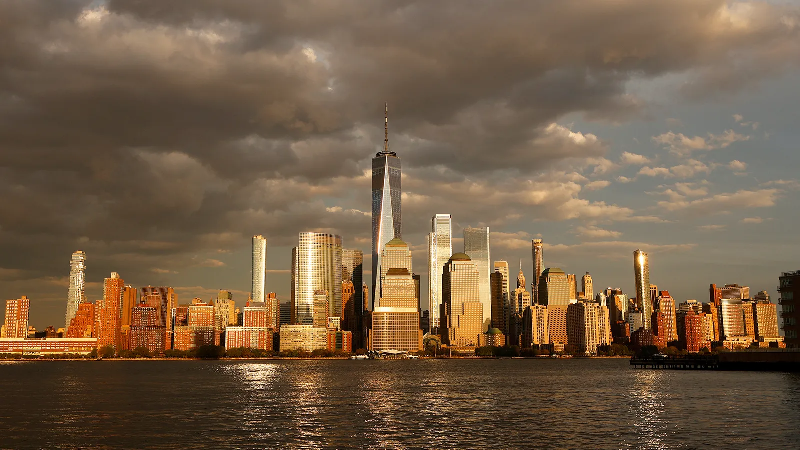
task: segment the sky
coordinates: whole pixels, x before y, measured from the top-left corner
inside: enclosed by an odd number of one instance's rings
[[[268,240],[267,289],[288,301],[290,252],[302,230],[342,234],[345,247],[371,252],[370,158],[383,147],[384,102],[388,103],[390,148],[402,159],[402,238],[412,246],[414,268],[427,284],[425,235],[436,212],[453,215],[454,252],[463,250],[460,231],[467,226],[490,226],[492,260],[507,260],[514,273],[520,265],[530,281],[532,238],[543,238],[545,266],[593,276],[596,291],[609,285],[633,293],[633,251],[639,247],[650,254],[650,281],[680,300],[708,300],[708,284],[740,283],[775,297],[779,273],[800,268],[796,227],[800,202],[798,106],[800,102],[800,7],[792,2],[697,0],[646,2],[635,0],[496,1],[213,1],[209,0],[65,1],[0,1],[0,296],[9,299],[27,295],[31,300],[30,323],[38,328],[64,323],[71,252],[87,252],[87,299],[101,298],[103,278],[115,270],[129,285],[174,285],[182,303],[228,289],[242,306],[250,289],[250,236],[262,233]]]

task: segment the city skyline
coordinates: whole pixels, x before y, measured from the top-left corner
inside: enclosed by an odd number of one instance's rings
[[[530,240],[544,238],[545,267],[558,267],[571,274],[592,273],[595,292],[611,286],[633,293],[629,253],[639,247],[650,256],[651,281],[677,300],[704,299],[709,281],[743,283],[776,297],[775,275],[797,267],[790,226],[798,209],[797,132],[791,112],[798,102],[798,8],[776,2],[731,4],[700,1],[652,5],[583,3],[584,7],[511,2],[501,8],[453,10],[454,4],[374,4],[343,8],[349,19],[322,8],[299,18],[286,11],[264,14],[263,5],[214,11],[176,9],[169,17],[145,4],[75,2],[61,8],[0,5],[0,13],[21,18],[8,28],[11,73],[31,73],[30,77],[5,77],[0,105],[0,165],[4,198],[0,223],[0,295],[7,299],[29,297],[32,325],[62,324],[68,283],[67,256],[79,248],[87,253],[85,300],[102,299],[103,279],[115,271],[133,286],[173,286],[182,298],[214,298],[218,289],[229,289],[240,306],[252,289],[250,237],[260,234],[270,239],[265,288],[289,299],[291,251],[301,230],[340,234],[346,247],[370,254],[371,158],[385,148],[386,122],[379,124],[381,104],[392,107],[392,148],[403,160],[403,240],[410,245],[415,267],[426,267],[428,219],[439,213],[452,214],[452,246],[460,250],[465,227],[491,227],[492,260],[507,260],[513,272],[521,258],[526,279],[531,283]],[[132,82],[129,62],[139,63],[142,75]],[[454,43],[453,34],[462,29],[479,30]],[[433,25],[422,32],[414,25],[423,17]],[[472,49],[476,57],[462,57],[463,47]],[[375,275],[368,262],[363,280]],[[512,19],[530,17],[524,25]]]

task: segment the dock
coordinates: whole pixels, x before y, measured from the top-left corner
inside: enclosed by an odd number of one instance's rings
[[[713,355],[698,355],[676,356],[655,355],[651,357],[631,357],[630,366],[637,369],[682,370],[762,371],[773,371],[800,372],[800,352],[796,349],[748,349],[738,351],[724,352]]]

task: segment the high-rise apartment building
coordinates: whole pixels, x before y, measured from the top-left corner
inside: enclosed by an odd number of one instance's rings
[[[675,301],[670,295],[668,291],[660,291],[659,295],[656,300],[656,311],[661,313],[661,319],[658,323],[654,334],[658,336],[663,342],[665,346],[670,342],[678,340],[676,321]]]
[[[598,345],[610,344],[610,333],[608,333],[608,326],[601,326],[603,319],[607,319],[607,308],[605,314],[600,310],[605,308],[596,303],[581,301],[567,305],[567,326],[568,344],[572,352],[577,354],[596,355]]]
[[[444,267],[442,278],[442,289],[443,301],[441,311],[442,324],[441,329],[442,341],[452,347],[465,348],[471,348],[477,346],[483,330],[483,307],[479,300],[479,274],[477,268],[468,255],[461,253],[455,253]]]
[[[755,333],[758,340],[763,342],[766,339],[775,338],[779,337],[777,317],[777,305],[767,300],[758,301],[753,304],[755,319]]]
[[[779,278],[778,290],[780,295],[779,302],[781,309],[782,326],[784,331],[786,346],[790,348],[796,348],[800,347],[800,339],[798,336],[798,315],[800,315],[800,308],[797,308],[797,303],[800,298],[800,270],[791,272],[783,272]]]
[[[216,298],[213,303],[214,319],[214,326],[216,330],[223,331],[230,325],[236,325],[237,320],[235,312],[235,303],[232,297],[232,293],[227,290],[220,290]]]
[[[584,298],[590,300],[594,299],[594,295],[592,282],[592,278],[588,271],[582,278],[582,291],[584,294]]]
[[[256,235],[252,237],[251,285],[250,300],[257,302],[264,302],[266,298],[266,284],[267,240],[261,235]]]
[[[69,326],[71,320],[74,316],[80,303],[85,300],[85,282],[86,254],[82,251],[78,250],[71,255],[68,295],[65,319],[65,328]]]
[[[384,149],[372,159],[372,296],[373,294],[372,305],[375,306],[375,299],[379,297],[378,284],[381,264],[380,260],[384,245],[394,238],[402,238],[401,231],[401,162],[396,153],[389,150],[388,131],[388,106],[386,106]]]
[[[651,299],[648,255],[643,251],[638,249],[634,251],[634,270],[637,308],[642,312],[643,327],[648,330],[652,329],[651,323],[653,308]],[[631,332],[636,331],[632,329]]]
[[[27,338],[30,302],[27,296],[23,296],[19,299],[6,300],[6,305],[4,323],[2,327],[2,332],[0,332],[0,337],[5,338]]]
[[[750,298],[750,288],[746,286],[741,286],[737,284],[727,284],[722,287],[719,287],[715,284],[711,284],[709,290],[709,301],[718,307],[721,299],[738,299],[742,300]]]
[[[743,304],[741,299],[735,298],[722,298],[720,302],[718,319],[720,324],[720,340],[728,340],[745,336],[745,332],[743,316]]]
[[[492,298],[491,317],[491,327],[501,330],[504,334],[508,334],[507,325],[507,320],[508,312],[507,308],[508,300],[506,297],[506,292],[503,285],[508,283],[500,271],[494,271],[490,277],[490,282]]]
[[[706,348],[710,350],[711,344],[707,337],[705,329],[704,319],[705,315],[694,310],[690,310],[681,314],[681,328],[683,332],[679,336],[679,344],[689,352],[695,353],[700,351],[701,349]]]
[[[109,278],[105,278],[103,298],[96,306],[96,311],[97,319],[95,329],[98,340],[97,344],[99,349],[109,345],[116,350],[123,349],[120,342],[121,332],[121,325],[120,321],[121,313],[119,308],[123,301],[124,281],[120,278],[118,273],[112,272]]]
[[[567,306],[570,302],[570,283],[567,275],[560,268],[547,268],[541,273],[539,284],[539,302],[547,306]]]
[[[538,284],[540,280],[541,274],[544,269],[543,256],[543,248],[542,239],[532,239],[532,257],[533,261],[532,288],[533,302],[537,304],[542,304],[538,297]]]
[[[448,214],[436,214],[432,219],[432,228],[428,238],[429,309],[430,325],[432,332],[436,332],[439,328],[440,324],[440,314],[442,302],[442,275],[444,268],[452,254],[452,229],[451,216]]]
[[[491,301],[490,276],[492,269],[490,265],[490,234],[489,227],[466,227],[463,232],[464,253],[470,256],[471,260],[475,265],[479,272],[479,300],[483,306],[483,316],[486,321],[483,328],[488,329],[491,315]]]
[[[516,314],[521,316],[526,308],[532,304],[532,297],[525,287],[526,285],[524,274],[521,267],[520,268],[517,278],[516,289],[511,292],[511,298],[510,302],[511,308],[511,314]]]
[[[292,279],[293,283],[292,294],[292,323],[310,325],[314,323],[313,319],[315,291],[325,291],[328,296],[328,311],[341,311],[342,307],[341,283],[342,269],[342,240],[340,236],[326,233],[302,232],[299,235],[299,244],[293,252]]]
[[[526,348],[535,347],[539,347],[549,344],[548,315],[548,310],[546,306],[542,305],[532,305],[525,308],[522,315],[522,325],[521,346]]]
[[[95,325],[95,304],[91,302],[82,302],[79,306],[78,310],[70,323],[70,326],[66,329],[65,337],[70,338],[96,338],[96,335],[94,331]],[[124,341],[120,345],[126,345]],[[128,337],[126,335],[122,337]]]
[[[137,289],[130,285],[126,285],[123,290],[122,300],[122,304],[120,308],[120,343],[121,349],[130,349],[130,329],[132,317],[132,310],[139,302],[138,293]],[[72,336],[75,337],[85,337],[83,336]]]
[[[145,347],[152,353],[160,353],[172,346],[173,338],[173,332],[172,309],[179,303],[173,287],[159,287],[147,286],[142,288],[138,306],[133,307],[131,325],[131,350],[140,347]]]

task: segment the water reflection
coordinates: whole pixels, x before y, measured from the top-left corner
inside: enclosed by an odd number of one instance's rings
[[[636,448],[651,448],[658,449],[667,447],[664,441],[668,433],[669,424],[664,421],[663,416],[665,409],[664,400],[666,396],[664,388],[668,383],[669,372],[654,370],[636,370],[635,375],[635,382],[630,386],[631,410],[631,416],[636,429],[637,439]]]

